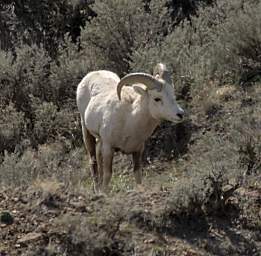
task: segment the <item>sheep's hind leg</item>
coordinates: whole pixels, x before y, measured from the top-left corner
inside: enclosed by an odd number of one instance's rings
[[[97,165],[96,154],[96,138],[89,133],[89,132],[84,125],[83,123],[82,125],[82,129],[84,142],[87,152],[89,152],[90,160],[90,168],[94,183],[94,191],[97,192],[98,192],[99,188],[99,178]]]
[[[99,182],[99,186],[102,186],[103,180],[103,168],[102,163],[103,163],[102,159],[102,155],[101,148],[102,148],[101,144],[102,144],[100,140],[96,141],[96,153],[98,168]]]
[[[101,146],[102,160],[103,179],[102,185],[102,189],[104,193],[107,193],[108,191],[109,182],[110,182],[112,175],[112,164],[114,151],[113,150],[110,146],[103,143]]]

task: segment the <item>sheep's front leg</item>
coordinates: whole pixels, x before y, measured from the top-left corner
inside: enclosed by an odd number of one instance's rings
[[[103,192],[107,193],[108,191],[108,186],[112,176],[112,166],[113,156],[114,152],[110,145],[107,145],[103,143],[102,146],[102,165],[103,179],[102,188]]]

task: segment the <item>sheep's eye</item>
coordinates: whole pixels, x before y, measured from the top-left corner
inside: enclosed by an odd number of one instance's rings
[[[162,100],[159,98],[154,98],[154,101],[159,102]]]

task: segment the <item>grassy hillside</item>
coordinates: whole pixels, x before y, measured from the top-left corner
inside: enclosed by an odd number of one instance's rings
[[[125,1],[121,0],[97,1],[93,4],[82,1],[56,1],[52,4],[42,0],[42,8],[48,19],[44,22],[32,1],[25,1],[25,5],[19,5],[19,1],[4,1],[0,5],[1,50],[0,59],[0,255],[94,255],[141,255],[158,256],[181,255],[187,256],[206,255],[260,255],[261,245],[261,50],[261,1],[184,1],[184,6],[178,1]],[[121,75],[135,71],[151,72],[155,64],[160,61],[166,63],[172,72],[178,101],[188,114],[185,120],[177,125],[164,121],[147,142],[143,158],[144,166],[143,172],[145,191],[136,191],[130,157],[119,153],[114,160],[114,172],[111,184],[111,192],[106,196],[93,194],[87,155],[83,146],[78,114],[75,102],[75,92],[77,84],[88,71],[99,69],[109,69]]]

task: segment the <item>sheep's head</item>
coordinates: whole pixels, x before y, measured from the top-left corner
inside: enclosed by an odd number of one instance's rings
[[[158,63],[155,68],[153,76],[149,74],[143,73],[133,73],[129,74],[122,78],[117,87],[117,91],[119,99],[121,99],[121,90],[123,86],[129,86],[133,85],[135,91],[143,96],[148,98],[149,110],[153,118],[160,120],[166,120],[174,122],[182,119],[184,114],[184,110],[177,104],[175,95],[174,90],[173,81],[172,83],[171,75],[164,64]],[[141,86],[135,84],[144,84],[146,87],[145,91]]]

